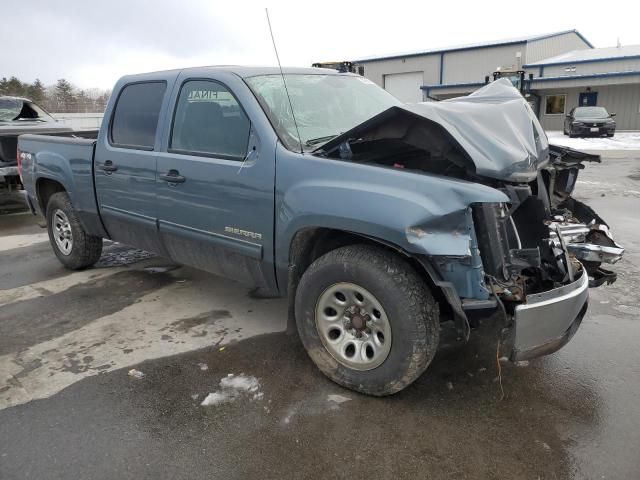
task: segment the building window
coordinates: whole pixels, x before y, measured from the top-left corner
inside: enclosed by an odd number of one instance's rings
[[[566,99],[566,94],[560,94],[558,95],[550,95],[546,96],[545,115],[565,115]]]

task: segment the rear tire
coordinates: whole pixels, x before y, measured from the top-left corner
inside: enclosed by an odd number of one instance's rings
[[[426,284],[414,268],[396,254],[383,249],[367,245],[353,245],[334,250],[317,259],[303,274],[295,295],[295,316],[300,337],[311,359],[328,378],[345,387],[368,395],[383,396],[398,392],[416,380],[425,370],[435,355],[439,340],[439,309]],[[358,313],[349,312],[355,308]]]
[[[93,265],[99,260],[102,250],[102,238],[88,235],[82,226],[66,192],[59,192],[52,195],[49,199],[46,210],[46,216],[49,239],[55,254],[60,262],[67,268],[73,270],[80,270]]]

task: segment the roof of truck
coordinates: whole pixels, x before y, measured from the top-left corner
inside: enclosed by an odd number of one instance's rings
[[[204,70],[219,71],[221,70],[230,72],[244,78],[260,75],[272,75],[281,73],[280,68],[276,66],[249,66],[227,65],[214,65],[212,66],[190,67],[182,69],[176,69],[164,71],[148,72],[138,74],[126,75],[127,79],[139,77],[147,77],[154,74],[161,73],[173,73],[177,74],[181,72],[201,72]],[[312,67],[282,67],[283,74],[320,74],[343,75],[355,75],[350,73],[341,73],[333,69],[329,69]]]

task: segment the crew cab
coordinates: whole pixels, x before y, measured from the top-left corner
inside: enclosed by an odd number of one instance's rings
[[[145,249],[175,261],[239,281],[269,293],[288,297],[299,334],[313,362],[333,381],[368,395],[389,395],[406,387],[424,372],[438,348],[440,323],[452,320],[464,340],[471,336],[467,312],[472,309],[499,310],[505,318],[501,353],[516,361],[551,353],[570,340],[587,310],[588,287],[615,281],[615,274],[600,265],[619,261],[624,249],[615,243],[607,225],[591,208],[570,197],[580,169],[600,157],[550,146],[540,124],[522,96],[505,80],[497,80],[465,98],[406,106],[362,76],[323,69],[208,67],[126,76],[116,83],[99,132],[92,138],[72,138],[54,135],[23,135],[18,139],[22,173],[31,208],[45,214],[53,252],[68,269],[90,268],[99,258],[104,237]]]

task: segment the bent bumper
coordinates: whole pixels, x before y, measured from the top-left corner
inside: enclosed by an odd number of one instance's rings
[[[550,354],[560,349],[570,340],[577,330],[587,310],[589,281],[587,273],[583,270],[580,277],[570,284],[545,292],[528,296],[526,304],[520,305],[515,308],[512,344],[511,360],[515,361],[528,359]]]

